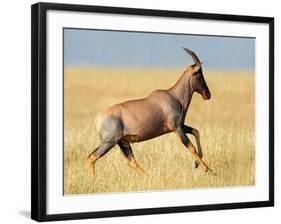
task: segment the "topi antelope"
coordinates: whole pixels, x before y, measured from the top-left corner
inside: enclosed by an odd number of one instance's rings
[[[144,170],[139,166],[135,159],[131,148],[130,143],[145,141],[170,132],[175,132],[178,137],[183,144],[188,149],[195,159],[195,168],[199,166],[206,172],[214,174],[212,170],[203,162],[202,157],[203,155],[200,143],[199,132],[195,129],[184,124],[187,111],[190,104],[193,93],[196,92],[202,95],[203,99],[207,100],[211,98],[210,92],[204,78],[202,70],[202,64],[194,52],[186,48],[183,49],[192,57],[194,64],[188,67],[177,82],[170,88],[166,90],[156,90],[144,99],[131,100],[118,104],[114,105],[98,115],[95,119],[96,128],[99,134],[101,141],[100,145],[93,151],[87,157],[89,167],[89,171],[92,176],[95,172],[95,162],[104,155],[117,144],[128,161],[128,165],[141,174],[146,174]],[[191,134],[195,136],[198,151],[188,138],[186,134]]]

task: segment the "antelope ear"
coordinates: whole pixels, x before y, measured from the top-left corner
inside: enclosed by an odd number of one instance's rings
[[[200,64],[200,66],[196,65],[195,64],[192,68],[192,75],[194,75],[200,70],[201,66]]]

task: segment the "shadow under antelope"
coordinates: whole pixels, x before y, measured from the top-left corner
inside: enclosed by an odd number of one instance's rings
[[[170,88],[166,90],[155,90],[145,98],[141,99],[131,100],[118,104],[112,106],[103,112],[98,114],[95,120],[96,128],[99,134],[101,141],[100,145],[87,156],[90,174],[95,175],[95,162],[104,155],[117,144],[128,161],[128,165],[140,173],[146,174],[144,170],[139,166],[134,157],[130,143],[145,141],[167,133],[174,132],[180,140],[188,149],[195,159],[195,168],[199,166],[206,172],[214,173],[206,164],[202,159],[203,155],[200,143],[199,132],[195,129],[184,124],[186,114],[192,98],[193,93],[196,92],[202,95],[203,99],[207,100],[211,98],[211,94],[205,81],[202,70],[202,64],[194,52],[186,48],[183,49],[192,57],[194,64],[189,66],[184,72],[177,82]],[[195,136],[197,146],[197,150],[188,138],[186,134],[191,134]]]

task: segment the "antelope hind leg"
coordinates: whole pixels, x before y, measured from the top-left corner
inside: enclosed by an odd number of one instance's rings
[[[138,164],[135,159],[129,142],[125,140],[120,140],[118,143],[119,146],[123,154],[126,158],[127,160],[127,164],[138,173],[142,175],[148,175]]]
[[[103,143],[99,146],[87,156],[88,168],[88,172],[91,176],[95,175],[95,165],[96,161],[108,152],[115,144],[113,143]]]
[[[148,176],[148,174],[139,166],[134,157],[133,157],[129,160],[128,161],[128,165],[132,168],[138,173],[142,175],[144,175]]]
[[[86,161],[87,159],[88,168],[88,172],[89,176],[94,176],[95,174],[95,163],[98,158],[99,157],[95,157],[95,156],[90,154],[90,155],[87,156]]]

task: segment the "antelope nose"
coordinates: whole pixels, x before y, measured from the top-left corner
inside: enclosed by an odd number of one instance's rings
[[[206,93],[206,98],[209,99],[211,98],[211,93],[209,92]]]

